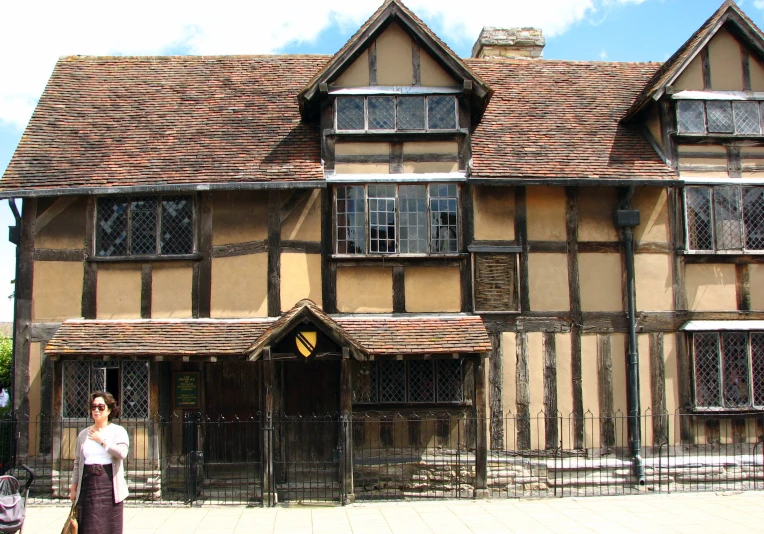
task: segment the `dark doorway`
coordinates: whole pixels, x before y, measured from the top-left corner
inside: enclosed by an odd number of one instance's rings
[[[338,500],[340,495],[339,478],[339,464],[341,453],[338,448],[339,430],[340,361],[336,360],[316,360],[312,359],[282,362],[283,391],[283,413],[278,422],[281,441],[276,461],[277,465],[279,500],[284,501],[317,501]]]

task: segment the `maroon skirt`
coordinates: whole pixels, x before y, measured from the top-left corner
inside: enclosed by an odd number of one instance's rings
[[[112,465],[83,465],[84,470],[78,503],[78,516],[79,534],[123,534],[123,502],[114,503],[114,490]]]

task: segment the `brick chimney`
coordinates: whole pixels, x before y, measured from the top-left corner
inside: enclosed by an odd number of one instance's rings
[[[541,29],[528,27],[522,28],[511,28],[507,29],[491,27],[484,27],[472,49],[472,58],[479,58],[504,57],[523,59],[542,59],[545,42]]]

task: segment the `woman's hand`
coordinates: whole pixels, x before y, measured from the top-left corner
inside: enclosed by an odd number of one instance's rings
[[[76,484],[72,484],[69,489],[70,491],[70,499],[74,505],[76,497],[77,493],[77,489],[78,485]]]
[[[91,427],[88,431],[88,439],[95,441],[100,444],[103,445],[105,438],[100,431],[95,429]]]

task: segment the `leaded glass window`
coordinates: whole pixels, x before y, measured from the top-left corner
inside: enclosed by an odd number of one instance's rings
[[[678,100],[676,104],[677,114],[677,130],[679,134],[713,134],[762,135],[761,120],[761,103],[757,101],[697,100]]]
[[[64,361],[62,365],[63,383],[63,416],[67,418],[85,418],[91,416],[88,412],[89,395],[93,391],[107,391],[112,394],[121,408],[121,418],[147,418],[149,414],[149,363],[144,361]]]
[[[406,184],[371,184],[364,186],[342,186],[337,188],[335,199],[335,249],[337,254],[406,254],[450,254],[459,252],[458,205],[458,186],[454,184],[411,185]]]
[[[382,131],[405,130],[456,130],[458,125],[457,116],[457,101],[455,95],[399,96],[339,96],[335,98],[336,126],[337,131]]]
[[[685,198],[687,246],[691,251],[725,252],[764,251],[764,187],[719,186],[713,187],[694,186],[685,188]]]
[[[190,254],[194,252],[194,211],[193,198],[189,196],[163,196],[156,197],[122,198],[104,197],[98,199],[96,221],[96,255],[102,257],[176,255]]]
[[[356,362],[353,377],[353,402],[357,404],[432,403],[464,403],[464,388],[463,365],[461,359],[411,359],[409,360],[381,360],[377,362]]]
[[[337,188],[336,206],[337,222],[337,254],[365,254],[365,203],[363,186],[346,186]]]
[[[733,410],[760,407],[764,404],[764,332],[742,332],[724,331],[722,332],[697,332],[692,335],[694,367],[695,403],[697,408],[726,409]]]

